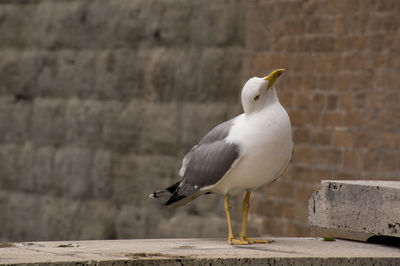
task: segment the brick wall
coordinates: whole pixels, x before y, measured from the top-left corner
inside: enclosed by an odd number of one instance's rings
[[[16,240],[94,239],[105,238],[227,236],[222,197],[213,195],[176,210],[166,209],[146,197],[149,193],[176,180],[181,158],[211,127],[241,112],[239,99],[241,86],[251,76],[265,74],[275,68],[288,68],[278,85],[278,95],[292,117],[296,147],[295,158],[282,178],[267,188],[262,188],[254,194],[250,220],[250,233],[295,236],[321,233],[307,227],[307,200],[321,179],[400,179],[400,145],[399,94],[396,90],[399,84],[400,50],[399,14],[400,8],[398,1],[182,1],[75,0],[41,1],[20,0],[0,2],[0,239]],[[235,214],[236,228],[240,220],[238,207]]]
[[[247,54],[243,77],[265,73],[265,70],[281,67],[288,69],[278,86],[280,99],[289,112],[294,129],[295,157],[283,177],[269,187],[260,190],[254,207],[257,214],[252,216],[261,233],[276,235],[295,236],[319,235],[325,233],[307,226],[307,202],[311,194],[318,186],[321,179],[367,179],[400,180],[400,71],[400,1],[252,1],[247,8],[246,36],[245,40]]]

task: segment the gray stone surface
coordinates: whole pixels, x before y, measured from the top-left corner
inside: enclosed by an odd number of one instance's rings
[[[274,238],[273,244],[261,244],[246,246],[232,246],[227,244],[226,239],[165,239],[94,241],[81,241],[5,243],[0,244],[0,265],[78,265],[131,265],[400,265],[400,253],[397,248],[342,240],[330,241],[324,241],[319,238]]]
[[[351,231],[362,233],[400,237],[400,181],[372,181],[356,180],[352,181],[334,180],[325,180],[321,182],[321,188],[315,192],[313,194],[309,201],[309,223],[314,226]]]

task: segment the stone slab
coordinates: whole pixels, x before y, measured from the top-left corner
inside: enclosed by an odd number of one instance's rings
[[[271,238],[275,241],[270,244],[256,244],[248,246],[232,246],[227,244],[225,239],[151,239],[84,241],[73,241],[4,243],[0,243],[0,265],[78,265],[206,265],[247,265],[251,264],[264,265],[400,265],[400,252],[398,248],[380,245],[343,240],[329,241],[324,241],[320,238]]]
[[[314,226],[361,233],[396,237],[400,237],[400,181],[376,181],[356,180],[352,181],[334,180],[323,180],[321,183],[321,188],[313,193],[309,201],[309,223]]]

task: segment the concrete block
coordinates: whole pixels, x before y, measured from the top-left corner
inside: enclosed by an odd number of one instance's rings
[[[149,227],[148,227],[150,219],[154,218],[162,219],[162,216],[154,209],[140,207],[136,205],[130,205],[124,204],[121,208],[115,221],[116,225],[115,229],[117,237],[122,239],[131,238],[144,238],[149,235]],[[157,228],[153,228],[154,231]]]
[[[121,1],[116,1],[110,2],[106,1],[105,5],[101,3],[98,8],[104,6],[107,8],[102,12],[107,12],[112,13],[115,17],[115,27],[111,33],[112,38],[116,41],[114,44],[118,47],[123,47],[136,48],[142,41],[149,45],[152,41],[153,37],[153,32],[152,30],[156,28],[157,22],[156,18],[161,17],[161,10],[157,10],[154,8],[158,3],[146,1],[134,1],[125,0]],[[149,20],[148,18],[152,17],[155,19]],[[112,6],[107,6],[109,4]]]
[[[27,143],[23,145],[15,145],[11,144],[5,145],[0,145],[0,163],[1,167],[0,174],[0,187],[3,189],[7,189],[29,193],[37,191],[37,189],[43,189],[42,185],[49,180],[48,168],[47,166],[52,162],[51,158],[47,157],[45,163],[40,151],[43,149],[39,149],[30,143]],[[48,190],[51,187],[47,186]],[[52,175],[50,179],[53,179]]]
[[[246,46],[251,50],[266,50],[270,49],[271,45],[273,44],[273,40],[271,38],[271,33],[274,33],[280,28],[274,29],[273,28],[274,32],[271,31],[271,21],[273,21],[274,13],[274,3],[267,3],[262,5],[258,4],[251,4],[250,2],[245,10],[246,14],[246,20],[244,33],[245,37],[245,42]]]
[[[40,217],[34,220],[37,230],[41,232],[36,235],[36,239],[54,240],[59,239],[104,239],[115,238],[114,221],[116,214],[115,206],[106,200],[94,200],[72,199],[68,197],[49,196],[43,195],[37,203],[42,207],[39,212]]]
[[[67,102],[66,107],[65,122],[67,131],[66,132],[66,141],[69,145],[95,148],[101,145],[101,137],[102,125],[103,109],[101,101],[89,100],[84,101],[75,99],[72,99]]]
[[[55,189],[55,185],[54,178],[55,180],[54,171],[54,160],[56,151],[54,147],[48,146],[43,147],[37,147],[35,151],[34,164],[29,169],[34,177],[36,187],[36,191],[40,193],[47,193]]]
[[[113,151],[123,152],[136,151],[139,149],[141,138],[143,132],[142,127],[145,122],[145,118],[144,114],[146,110],[146,102],[139,100],[135,100],[128,103],[112,100],[103,103],[103,116],[101,120],[103,124],[102,133],[102,140],[105,149],[109,149]]]
[[[157,154],[163,155],[176,156],[179,148],[179,141],[181,134],[179,121],[180,111],[178,104],[174,102],[172,103],[157,104],[155,103],[147,103],[145,112],[140,114],[144,117],[138,118],[139,121],[142,121],[141,130],[141,141],[139,146],[142,153],[153,153],[157,150]]]
[[[35,156],[35,148],[32,144],[28,143],[19,147],[19,151],[18,156],[16,161],[18,172],[18,190],[28,192],[32,192],[36,191],[36,182],[35,177],[32,172],[34,166]]]
[[[90,186],[91,194],[96,198],[109,198],[112,196],[113,190],[112,161],[112,155],[110,152],[103,150],[97,150],[94,154],[90,176]]]
[[[96,53],[92,51],[79,51],[63,50],[58,52],[38,54],[42,57],[41,70],[38,74],[38,85],[41,96],[74,97],[86,98],[93,95],[94,72],[95,58]]]
[[[148,90],[148,94],[150,94],[151,98],[158,102],[170,102],[177,98],[185,88],[175,87],[175,71],[178,66],[182,61],[182,51],[176,51],[172,52],[168,49],[161,48],[153,51],[153,54],[147,70],[146,71],[147,74],[146,79],[146,86]]]
[[[38,74],[42,71],[43,61],[42,62],[43,55],[47,53],[43,51],[28,50],[24,50],[20,51],[11,49],[7,52],[13,56],[18,59],[18,82],[15,84],[19,85],[13,90],[9,90],[14,97],[17,102],[31,102],[35,96],[36,98],[41,91],[38,85]]]
[[[164,218],[165,222],[156,224],[158,225],[158,232],[159,237],[164,238],[175,237],[179,238],[186,237],[218,237],[222,238],[227,235],[227,231],[226,218],[220,216],[214,212],[204,213],[205,214],[198,213],[184,212],[176,210],[171,210],[175,214],[168,219]],[[239,230],[236,222],[233,218],[233,227]],[[207,216],[207,224],[201,218]],[[203,200],[208,201],[204,197]],[[211,224],[214,226],[207,226]],[[223,204],[219,205],[223,207]]]
[[[114,88],[107,88],[108,91],[114,91],[116,95],[115,98],[124,101],[134,98],[137,99],[145,99],[149,100],[149,92],[144,85],[144,80],[150,59],[152,55],[152,50],[142,50],[122,49],[113,52],[107,65],[110,73],[114,73],[117,77],[117,81]],[[96,73],[96,77],[102,74],[100,73]],[[152,73],[147,73],[151,76],[152,76]]]
[[[68,147],[59,149],[56,151],[54,159],[54,170],[53,185],[57,194],[62,195],[67,195],[71,197],[76,197],[83,198],[87,197],[90,187],[90,171],[92,164],[92,159],[93,155],[92,151],[85,149]]]
[[[99,99],[116,99],[126,101],[133,98],[140,99],[148,96],[148,92],[143,85],[145,73],[149,59],[151,56],[151,51],[147,52],[128,49],[117,49],[119,50],[101,51],[95,54],[95,72],[93,88],[93,92]]]
[[[36,30],[29,35],[34,41],[34,46],[46,48],[84,48],[89,49],[108,47],[113,38],[111,37],[114,29],[115,23],[119,18],[115,14],[115,6],[106,1],[77,1],[57,3],[52,1],[41,1],[35,10],[35,18],[33,22]],[[108,16],[108,20],[101,19]]]
[[[37,92],[38,96],[45,97],[57,97],[58,93],[59,93],[58,88],[57,79],[58,81],[59,71],[57,53],[55,52],[50,53],[46,51],[41,52],[37,52],[36,56],[40,62],[38,69],[40,70],[37,74],[37,80],[38,88]],[[66,92],[63,92],[65,96]]]
[[[208,102],[222,100],[225,102],[230,101],[236,103],[241,91],[240,82],[241,77],[239,73],[241,68],[242,54],[239,49],[231,48],[208,47],[206,48],[194,48],[181,50],[173,49],[152,49],[151,59],[147,64],[145,83],[147,89],[145,93],[146,98],[162,102],[180,101],[201,102]]]
[[[208,47],[201,50],[201,54],[200,58],[196,53],[189,58],[185,55],[181,56],[183,57],[182,63],[185,64],[187,59],[192,60],[192,70],[185,76],[180,76],[176,78],[177,82],[181,79],[193,80],[195,77],[196,84],[194,86],[189,83],[187,88],[181,93],[186,93],[184,100],[188,100],[196,102],[213,102],[217,101],[230,102],[233,104],[237,104],[241,91],[241,75],[240,75],[243,57],[244,54],[239,49],[227,47],[229,48]]]
[[[27,194],[23,193],[16,193],[12,191],[7,191],[7,202],[4,212],[2,212],[3,235],[1,235],[7,239],[15,241],[26,239],[44,239],[39,237],[43,234],[42,226],[40,226],[41,221],[41,212],[43,208],[38,209],[36,206],[42,206],[39,201],[39,196],[31,193]],[[18,219],[13,219],[13,217],[18,217]],[[35,228],[35,230],[31,230],[31,228]]]
[[[19,147],[14,144],[4,144],[0,146],[0,163],[1,167],[0,174],[0,187],[3,189],[17,189],[18,185],[19,170],[17,166],[17,160],[19,153]]]
[[[166,187],[178,179],[179,163],[177,159],[171,156],[149,155],[120,155],[113,153],[112,170],[113,181],[114,189],[113,198],[117,204],[128,203],[138,206],[143,203],[143,199],[147,202],[156,202],[148,197],[149,194],[159,189]]]
[[[230,118],[227,114],[228,104],[223,102],[218,102],[214,103],[206,103],[202,104],[200,103],[195,104],[191,103],[183,103],[179,108],[182,110],[179,112],[180,116],[179,119],[181,122],[180,139],[179,137],[180,145],[179,143],[180,150],[182,156],[188,152],[195,145],[199,142],[203,136],[214,127]]]
[[[226,48],[223,58],[223,64],[221,76],[221,87],[216,92],[216,96],[218,100],[223,101],[232,105],[237,105],[242,112],[241,107],[238,100],[241,95],[242,83],[241,81],[242,75],[238,73],[242,73],[243,63],[245,55],[243,51],[237,48]],[[246,76],[246,80],[251,77],[250,76]]]
[[[0,142],[17,143],[23,143],[29,139],[31,131],[30,125],[31,126],[32,105],[31,101],[18,101],[13,97],[0,97]]]
[[[57,238],[60,239],[72,239],[76,238],[83,239],[113,239],[117,238],[115,227],[115,222],[117,214],[117,206],[112,202],[104,198],[103,199],[83,201],[77,199],[77,209],[73,212],[66,213],[67,220],[71,225],[71,231],[63,238]],[[68,200],[64,200],[62,204],[68,204]],[[78,222],[73,222],[77,219],[81,220]]]
[[[115,88],[119,78],[117,74],[116,65],[116,56],[114,51],[104,50],[99,52],[95,54],[94,63],[94,71],[95,73],[93,83],[93,88],[96,93],[97,97],[101,99],[109,99],[116,98],[116,93]]]
[[[148,31],[151,30],[148,34],[152,34],[154,40],[157,44],[170,45],[179,45],[182,43],[188,43],[190,40],[190,31],[191,27],[190,22],[193,14],[192,9],[192,3],[185,1],[177,0],[168,3],[164,2],[155,2],[156,5],[153,8],[153,12],[160,15],[153,15],[155,21],[151,22],[151,27],[148,27]]]
[[[9,192],[4,193],[0,189],[0,209],[6,210],[2,214],[1,224],[3,225],[1,231],[3,232],[2,237],[13,241],[38,239],[36,240],[77,239],[102,239],[115,238],[114,222],[116,214],[116,206],[105,200],[92,200],[72,199],[69,197],[61,197],[59,195],[50,195],[29,193]],[[7,196],[7,201],[5,205],[1,201]],[[19,219],[14,219],[11,217],[19,217]]]
[[[18,90],[20,85],[18,81],[19,80],[18,61],[19,60],[18,56],[14,53],[7,52],[1,51],[1,56],[2,60],[0,62],[0,78],[2,81],[0,85],[0,93],[3,95],[10,94],[10,91],[14,91],[14,92]]]
[[[199,70],[201,74],[199,81],[199,89],[204,90],[204,95],[201,99],[204,101],[210,99],[215,99],[217,91],[222,88],[222,76],[223,66],[224,50],[216,48],[208,48],[203,51],[201,60],[199,66]]]
[[[325,180],[321,182],[321,188],[315,192],[313,194],[309,201],[309,223],[314,226],[372,234],[400,237],[400,181],[373,181],[357,180],[353,181],[333,180]]]
[[[204,3],[190,3],[179,0],[164,2],[133,1],[122,0],[109,2],[110,1],[75,1],[58,3],[51,1],[30,2],[29,4],[2,4],[2,19],[0,23],[1,47],[22,47],[29,46],[37,48],[102,49],[106,48],[135,47],[142,43],[148,46],[165,45],[163,46],[179,45],[183,43],[191,43],[196,46],[209,46],[224,45],[241,41],[242,30],[240,26],[244,17],[244,8],[237,8],[237,1],[230,0],[219,3],[211,1]],[[15,29],[16,34],[11,34],[6,30],[11,28]]]
[[[9,199],[9,192],[5,190],[5,189],[0,183],[0,187],[2,187],[2,189],[0,189],[0,212],[2,215],[2,219],[0,219],[0,241],[2,242],[7,240],[7,230],[6,225],[8,222],[9,216],[8,218],[7,211]],[[0,179],[1,181],[1,176]]]
[[[65,142],[66,135],[65,116],[66,105],[66,101],[59,99],[54,99],[36,98],[33,103],[32,134],[32,139],[35,144],[40,146],[49,145],[59,145]]]
[[[233,43],[242,44],[243,40],[242,36],[243,32],[242,24],[243,24],[245,9],[242,5],[242,1],[236,1],[231,0],[222,2],[208,1],[204,3],[197,2],[193,3],[193,9],[190,24],[190,32],[193,45],[206,47],[213,46],[222,46]]]
[[[2,81],[0,85],[0,94],[12,96],[16,102],[31,101],[34,94],[38,92],[37,83],[37,75],[40,71],[41,62],[39,54],[43,54],[40,52],[8,49],[6,50],[0,50],[0,80]]]
[[[202,88],[199,83],[201,75],[200,70],[200,63],[202,59],[203,49],[199,49],[191,47],[190,49],[186,49],[178,53],[177,52],[178,59],[177,64],[173,67],[175,68],[174,77],[174,82],[175,92],[175,96],[178,101],[182,101],[197,102],[204,101],[205,97],[208,93],[208,88]]]
[[[37,4],[33,2],[22,4],[24,5],[9,2],[7,3],[1,3],[0,18],[0,48],[5,49],[13,47],[14,48],[19,48],[26,47],[27,45],[35,33],[33,23],[31,22],[35,20],[35,9],[37,6]]]

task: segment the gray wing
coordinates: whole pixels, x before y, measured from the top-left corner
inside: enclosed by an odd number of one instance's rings
[[[228,135],[233,124],[233,120],[229,120],[215,127],[195,146],[191,150],[184,158],[180,174],[183,178],[179,186],[166,204],[169,205],[196,193],[200,191],[201,188],[215,184],[228,172],[233,164],[239,157],[239,145],[232,143],[228,143],[225,139]]]
[[[191,152],[190,157],[186,166],[186,170],[183,178],[183,182],[199,188],[215,184],[220,180],[231,167],[234,162],[239,156],[239,147],[235,144],[228,143],[224,140],[219,140],[214,142],[197,146],[196,149]]]
[[[182,177],[186,176],[185,175],[186,169],[191,158],[192,158],[197,155],[197,159],[201,159],[198,157],[202,155],[198,153],[200,152],[197,150],[200,149],[204,151],[206,147],[211,148],[210,145],[211,145],[217,142],[223,141],[228,135],[233,124],[233,119],[232,119],[218,125],[211,130],[202,138],[200,142],[196,145],[184,156],[181,169],[180,168],[179,175]]]

